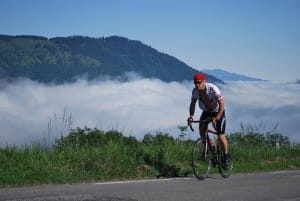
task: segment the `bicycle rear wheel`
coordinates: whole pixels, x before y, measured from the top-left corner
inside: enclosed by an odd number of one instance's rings
[[[200,180],[202,180],[208,177],[210,171],[213,167],[212,160],[212,153],[208,150],[207,143],[203,142],[203,139],[200,138],[196,140],[193,147],[192,164],[194,175]]]
[[[219,144],[217,148],[218,150],[217,149],[218,157],[218,162],[219,160],[218,167],[219,171],[223,178],[227,178],[230,177],[233,167],[233,159],[234,158],[230,157],[229,163],[227,167],[225,165],[224,157],[224,153],[222,149],[221,149]]]

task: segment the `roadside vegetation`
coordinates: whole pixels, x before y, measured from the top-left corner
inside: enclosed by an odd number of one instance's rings
[[[33,185],[48,183],[60,183],[85,182],[146,178],[157,177],[175,177],[192,175],[191,160],[193,141],[189,139],[185,139],[186,126],[179,126],[180,133],[176,139],[169,134],[160,132],[153,134],[145,134],[142,140],[138,140],[134,137],[130,136],[124,136],[120,131],[114,130],[105,132],[95,128],[77,128],[71,131],[68,135],[56,140],[54,144],[50,147],[45,147],[38,143],[23,147],[6,147],[0,148],[0,186]],[[291,143],[288,138],[280,134],[274,133],[260,133],[249,130],[228,135],[230,145],[230,149],[235,161],[233,173],[246,172],[283,170],[300,169],[300,145]]]

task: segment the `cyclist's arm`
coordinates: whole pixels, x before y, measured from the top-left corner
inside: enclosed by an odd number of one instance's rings
[[[215,121],[219,121],[220,117],[221,118],[223,111],[224,113],[225,106],[225,102],[224,98],[218,100],[219,105],[219,109],[217,114],[215,118],[214,119]]]
[[[191,101],[189,109],[190,117],[191,118],[193,118],[195,112],[195,108],[197,100],[197,99],[192,98]]]

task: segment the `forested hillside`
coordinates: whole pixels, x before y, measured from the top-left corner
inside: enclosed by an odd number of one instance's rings
[[[79,77],[85,76],[89,79],[93,79],[102,76],[108,76],[114,78],[121,79],[126,72],[135,72],[143,77],[150,78],[158,78],[166,82],[175,81],[191,80],[192,76],[197,71],[176,58],[164,53],[162,53],[153,48],[138,41],[128,39],[123,37],[115,36],[104,38],[93,38],[80,36],[48,38],[37,36],[14,36],[0,35],[0,78],[9,79],[13,79],[19,77],[26,77],[30,79],[42,82],[53,82],[60,83],[73,81]],[[215,82],[223,82],[214,77],[208,75],[208,80]]]

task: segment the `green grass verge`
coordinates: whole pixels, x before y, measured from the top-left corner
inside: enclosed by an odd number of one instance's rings
[[[193,141],[187,140],[178,140],[164,134],[152,135],[147,135],[141,142],[131,137],[125,137],[117,133],[109,134],[101,134],[103,138],[96,143],[94,141],[100,137],[95,135],[92,140],[83,142],[79,140],[70,142],[65,139],[61,140],[51,149],[44,149],[38,144],[34,144],[23,148],[11,147],[0,148],[0,186],[33,185],[52,183],[61,183],[86,182],[116,180],[143,178],[162,176],[163,177],[172,177],[192,175],[191,161]],[[253,146],[239,145],[231,145],[230,150],[234,159],[234,166],[233,173],[267,171],[300,169],[300,145],[286,145],[277,150],[274,146],[266,145]]]

